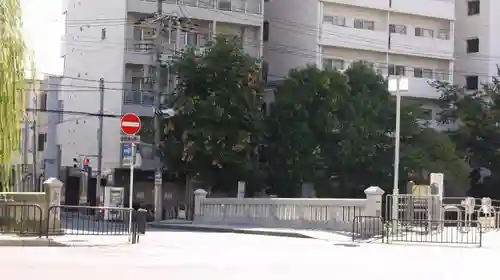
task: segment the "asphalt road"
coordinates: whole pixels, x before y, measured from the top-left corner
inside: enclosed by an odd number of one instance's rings
[[[354,279],[415,280],[430,279],[437,280],[484,279],[488,278],[493,279],[495,270],[494,262],[500,255],[498,248],[461,248],[366,244],[355,247],[347,247],[320,240],[234,234],[171,232],[154,231],[145,236],[138,245],[117,246],[113,247],[75,248],[6,247],[0,248],[0,260],[2,275],[8,279],[73,280],[102,279],[144,279],[193,280],[232,279],[236,280],[257,279],[262,280],[275,279]]]

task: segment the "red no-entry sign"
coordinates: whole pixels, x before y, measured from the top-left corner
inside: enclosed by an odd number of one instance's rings
[[[135,114],[125,114],[121,119],[120,125],[123,132],[128,135],[133,135],[137,134],[140,130],[142,125],[140,118]]]

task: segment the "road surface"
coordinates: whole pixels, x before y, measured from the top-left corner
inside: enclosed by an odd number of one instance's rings
[[[500,256],[500,248],[461,248],[372,244],[362,244],[357,247],[340,246],[328,241],[308,239],[232,234],[174,232],[151,232],[137,245],[86,248],[78,247],[71,248],[9,247],[0,248],[0,258],[2,277],[9,279],[37,279],[46,280],[130,279],[207,280],[251,280],[284,279],[288,280],[301,279],[352,279],[417,280],[428,279],[437,280],[484,279],[493,277],[496,270],[495,262]]]

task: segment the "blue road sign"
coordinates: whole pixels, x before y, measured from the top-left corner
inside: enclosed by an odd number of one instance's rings
[[[124,143],[123,146],[123,157],[125,158],[132,157],[132,144],[130,143]]]

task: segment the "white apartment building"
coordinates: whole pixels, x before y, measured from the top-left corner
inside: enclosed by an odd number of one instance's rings
[[[98,113],[100,100],[98,91],[99,79],[104,79],[105,88],[104,97],[104,113],[120,116],[129,113],[140,115],[144,123],[141,138],[144,142],[139,145],[139,157],[142,169],[153,169],[158,161],[153,152],[151,144],[154,95],[152,91],[151,80],[155,70],[154,66],[153,43],[156,36],[154,26],[149,23],[133,24],[139,20],[153,16],[157,8],[157,2],[152,0],[107,1],[97,0],[65,0],[66,28],[64,54],[65,59],[64,76],[59,96],[62,110]],[[175,47],[202,46],[216,34],[236,35],[242,38],[245,51],[256,57],[262,57],[263,0],[163,0],[163,14],[188,18],[191,30],[173,34],[163,33],[164,58],[173,55]],[[71,166],[73,158],[84,156],[89,157],[91,167],[96,171],[98,138],[98,117],[84,117],[77,118],[73,115],[64,115],[64,119],[58,128],[58,137],[62,152],[62,166]],[[122,156],[123,147],[120,143],[121,130],[118,118],[104,118],[103,141],[103,166],[104,170],[120,167],[123,161]],[[168,94],[169,90],[165,85],[163,93]]]
[[[500,18],[496,13],[500,7],[500,2],[492,0],[464,0],[456,2],[456,13],[457,19],[456,26],[455,47],[456,62],[455,65],[455,83],[463,86],[470,90],[478,89],[481,83],[491,81],[492,77],[498,76],[497,67],[500,63],[500,38],[498,35],[498,28],[500,28]]]
[[[267,0],[265,6],[265,19],[264,56],[268,66],[268,80],[279,80],[286,76],[289,69],[314,64],[320,67],[347,68],[352,61],[362,60],[372,64],[384,74],[407,76],[409,82],[408,91],[403,93],[406,96],[421,99],[436,99],[440,95],[427,83],[434,79],[453,81],[454,57],[454,45],[455,5],[454,0],[291,0],[284,1],[276,0]],[[435,107],[429,114],[434,118],[437,110]]]

